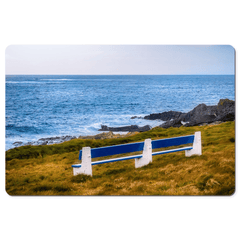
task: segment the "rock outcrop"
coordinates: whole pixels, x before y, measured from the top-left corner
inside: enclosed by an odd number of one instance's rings
[[[185,126],[193,126],[200,125],[204,123],[222,122],[235,120],[235,101],[227,99],[221,99],[218,104],[219,105],[213,106],[208,106],[205,104],[200,104],[192,110],[187,113],[178,112],[174,111],[171,111],[160,113],[151,114],[144,117],[144,119],[155,120],[159,119],[166,122],[159,126],[164,128]]]
[[[127,126],[117,127],[109,127],[105,125],[101,125],[101,129],[97,130],[100,131],[104,131],[121,132],[142,132],[150,130],[152,128],[148,125],[146,125],[142,127],[140,127],[136,125]]]
[[[155,113],[145,116],[144,119],[151,120],[161,119],[163,121],[168,121],[170,120],[179,118],[182,114],[181,112],[173,111],[169,111],[167,112],[159,113]]]
[[[178,119],[167,121],[161,125],[159,126],[163,128],[175,127],[179,127],[183,125],[181,120]]]

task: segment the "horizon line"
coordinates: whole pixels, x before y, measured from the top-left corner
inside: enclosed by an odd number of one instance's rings
[[[87,76],[85,75],[94,76],[124,76],[153,76],[170,75],[235,75],[235,73],[231,74],[226,74],[228,73],[224,74],[68,74],[70,73],[62,74],[52,74],[48,73],[50,74],[5,74],[5,76],[10,75],[70,75],[75,76],[73,75],[80,76]]]

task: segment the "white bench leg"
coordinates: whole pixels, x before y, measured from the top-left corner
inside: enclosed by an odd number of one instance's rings
[[[135,168],[139,168],[143,166],[148,165],[151,161],[152,163],[152,148],[151,139],[146,139],[144,142],[143,157],[138,159],[136,157],[135,162]]]
[[[189,150],[186,150],[185,152],[185,156],[188,157],[192,156],[193,155],[202,155],[202,151],[201,136],[201,132],[199,131],[200,132],[195,132],[194,140],[193,145],[193,149]]]
[[[73,174],[74,176],[79,174],[83,174],[92,176],[92,172],[91,157],[91,148],[89,147],[83,147],[82,150],[82,163],[80,168],[73,168]]]

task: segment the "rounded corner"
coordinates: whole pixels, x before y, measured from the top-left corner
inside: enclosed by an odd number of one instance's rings
[[[233,49],[234,55],[236,52],[235,48],[231,45],[228,45],[229,47]]]
[[[6,187],[5,186],[5,194],[6,194],[10,197],[14,196],[12,195],[7,191]]]
[[[10,47],[15,46],[11,44],[9,45],[5,48],[5,56],[7,53],[7,51]]]
[[[232,194],[228,196],[230,197],[234,197],[234,196],[236,193],[236,187],[234,187],[234,190]]]

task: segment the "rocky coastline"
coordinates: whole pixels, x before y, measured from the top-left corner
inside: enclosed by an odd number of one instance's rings
[[[130,119],[140,118],[148,120],[159,120],[166,121],[162,124],[158,126],[164,128],[174,127],[178,127],[185,126],[185,127],[192,126],[197,126],[207,124],[218,124],[222,122],[231,121],[235,121],[235,101],[227,99],[220,99],[217,105],[212,106],[208,106],[204,103],[200,104],[190,111],[186,113],[184,113],[177,111],[171,111],[159,113],[155,113],[142,117],[134,116]],[[98,131],[118,131],[141,132],[150,130],[151,128],[148,124],[142,127],[138,127],[137,125],[126,126],[114,128],[103,125],[102,124],[102,128]]]
[[[81,136],[75,137],[77,136],[61,136],[44,138],[38,139],[40,140],[24,143],[20,141],[14,142],[13,145],[14,147],[29,146],[46,145],[50,145],[54,144],[61,143],[72,140],[73,139],[101,139],[114,138],[118,138],[126,136],[129,136],[135,133],[131,132],[128,133],[123,135],[121,134],[114,134],[113,132],[109,131],[110,132],[105,132],[95,135],[85,136]]]
[[[202,103],[197,106],[192,110],[187,113],[184,113],[176,111],[171,111],[159,113],[154,113],[143,117],[133,116],[132,119],[137,118],[142,118],[148,120],[159,120],[166,121],[157,127],[163,128],[176,127],[180,127],[197,126],[209,124],[218,124],[222,122],[231,121],[235,121],[235,101],[227,99],[220,99],[219,104],[212,106],[208,106]],[[66,136],[56,137],[42,138],[36,141],[32,142],[24,143],[19,141],[12,144],[15,147],[30,145],[49,145],[53,144],[60,143],[74,139],[97,139],[114,138],[126,136],[126,135],[116,134],[112,132],[127,132],[127,136],[137,132],[142,132],[147,131],[151,129],[151,125],[146,125],[142,127],[136,125],[117,127],[109,127],[105,125],[101,125],[101,129],[97,130],[104,132],[93,136]]]
[[[160,120],[167,121],[159,126],[163,128],[186,126],[184,127],[193,126],[197,126],[205,124],[217,123],[229,121],[235,121],[235,101],[227,99],[220,99],[217,105],[212,106],[208,106],[205,104],[200,104],[192,110],[187,113],[177,112],[172,111],[148,115],[144,117],[144,119],[155,120],[160,119]]]

